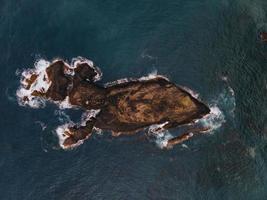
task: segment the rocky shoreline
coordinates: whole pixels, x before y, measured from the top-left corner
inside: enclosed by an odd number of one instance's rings
[[[111,131],[113,136],[133,134],[154,124],[164,124],[163,129],[168,129],[175,128],[181,125],[191,123],[210,113],[210,109],[203,103],[194,97],[184,89],[176,85],[163,76],[156,76],[148,78],[132,79],[126,79],[122,82],[102,85],[96,82],[101,79],[102,74],[100,69],[94,66],[93,62],[82,58],[78,58],[70,65],[62,60],[56,60],[49,64],[42,70],[31,70],[25,73],[21,81],[22,86],[17,92],[19,99],[21,105],[36,105],[31,102],[37,98],[42,101],[47,100],[69,108],[74,107],[78,107],[85,110],[99,110],[92,115],[88,116],[82,124],[69,127],[61,128],[58,132],[60,135],[62,148],[68,148],[73,147],[90,137],[94,129],[98,129]],[[193,135],[188,133],[183,136],[170,139],[167,146],[178,144],[190,138]],[[206,126],[205,128],[196,130],[199,132],[207,130]]]

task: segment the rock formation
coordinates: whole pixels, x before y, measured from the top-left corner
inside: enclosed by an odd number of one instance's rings
[[[260,32],[260,38],[262,42],[267,42],[267,32]]]
[[[82,124],[69,127],[63,127],[61,133],[61,146],[64,148],[72,147],[80,143],[91,135],[94,129],[99,129],[111,131],[113,136],[125,134],[133,134],[154,124],[164,124],[163,129],[169,129],[174,128],[180,125],[191,123],[195,120],[201,118],[209,113],[210,109],[204,104],[195,98],[187,91],[176,85],[163,76],[156,76],[152,78],[128,79],[120,80],[110,84],[102,85],[97,83],[101,76],[101,72],[91,61],[81,58],[79,58],[70,65],[61,60],[56,60],[41,70],[37,69],[31,70],[24,74],[21,81],[22,87],[18,90],[19,102],[24,105],[36,106],[33,102],[37,100],[42,101],[46,100],[70,107],[78,107],[86,111],[91,110],[93,111]],[[182,142],[190,138],[193,133],[189,133],[172,139],[168,142],[168,147]]]

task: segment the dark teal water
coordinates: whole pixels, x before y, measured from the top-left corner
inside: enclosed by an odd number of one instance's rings
[[[117,1],[95,0],[64,1],[18,0],[2,0],[0,4],[0,113],[0,200],[53,199],[80,199],[198,199],[267,199],[267,45],[260,42],[258,38],[259,31],[267,30],[267,3],[263,0],[202,0],[171,0],[165,1],[155,0]],[[125,77],[137,77],[145,75],[155,70],[168,77],[177,84],[186,86],[196,91],[205,102],[217,106],[223,113],[226,122],[212,133],[185,143],[188,147],[178,146],[168,151],[159,149],[154,143],[138,137],[126,138],[112,138],[109,134],[95,135],[76,149],[69,151],[59,150],[52,130],[65,120],[64,114],[55,114],[56,106],[50,105],[43,109],[32,109],[18,106],[15,94],[20,79],[15,73],[31,66],[39,58],[51,59],[58,57],[69,60],[77,56],[82,56],[93,60],[103,71],[102,83]],[[77,121],[81,114],[77,111],[63,111]],[[43,131],[40,123],[44,123],[46,127]]]

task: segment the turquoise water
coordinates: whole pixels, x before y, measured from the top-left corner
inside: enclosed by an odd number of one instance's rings
[[[267,3],[263,0],[182,1],[178,0],[161,1],[157,0],[129,1],[82,0],[78,1],[2,0],[0,6],[0,64],[1,68],[0,79],[0,129],[0,199],[82,199],[252,199],[267,199],[267,142],[267,65],[267,45],[258,40],[258,33],[267,29]],[[81,111],[58,111],[56,106],[50,105],[43,109],[32,109],[18,106],[15,93],[19,85],[19,73],[25,68],[31,68],[36,60],[43,58],[49,60],[59,57],[69,61],[75,56],[82,56],[93,60],[101,69],[103,73],[102,83],[126,77],[140,77],[155,71],[166,76],[173,82],[190,88],[199,94],[200,98],[208,104],[221,110],[223,117],[207,122],[216,128],[213,132],[187,142],[168,151],[158,148],[156,143],[141,136],[113,138],[109,134],[95,135],[76,149],[69,151],[59,149],[53,130],[70,118],[74,121],[80,120]]]

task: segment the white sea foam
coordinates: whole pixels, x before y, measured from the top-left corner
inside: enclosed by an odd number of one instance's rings
[[[230,92],[232,96],[235,96],[235,93],[233,89],[229,86],[230,87],[228,87]]]
[[[36,121],[35,123],[40,125],[40,126],[43,132],[47,127],[46,124],[44,122],[40,121]]]
[[[209,128],[209,130],[202,132],[206,132],[213,133],[222,126],[222,124],[226,122],[225,117],[223,113],[219,108],[217,105],[210,105],[210,108],[211,112],[209,114],[198,120],[196,122],[200,123],[203,126]]]
[[[52,84],[47,75],[46,70],[50,65],[62,59],[55,59],[51,62],[47,61],[43,59],[40,59],[35,62],[33,69],[25,69],[21,72],[20,70],[16,70],[17,75],[21,74],[20,86],[16,92],[17,98],[19,105],[24,106],[29,106],[33,108],[37,108],[44,107],[46,100],[40,97],[33,96],[32,93],[35,91],[43,93],[46,93],[51,85]],[[102,73],[100,69],[94,65],[92,61],[81,57],[77,57],[72,59],[71,65],[63,61],[66,68],[64,69],[65,74],[73,76],[75,74],[74,69],[80,64],[87,64],[94,69],[97,75],[95,76],[93,81],[97,81],[101,79]],[[52,101],[55,103],[62,109],[70,108],[74,108],[69,101],[68,95],[63,101]],[[35,81],[29,86],[31,87],[27,89],[28,84],[27,80],[31,79],[32,75],[36,75],[37,77]]]
[[[60,109],[68,109],[76,107],[72,105],[69,100],[69,96],[65,96],[67,97],[62,101],[60,101],[57,103]]]
[[[219,108],[217,105],[209,105],[211,112],[202,118],[194,121],[196,122],[194,123],[200,124],[204,127],[208,127],[210,129],[206,131],[202,131],[202,132],[206,132],[213,133],[217,130],[226,122],[225,117],[223,113]],[[172,139],[174,136],[167,130],[163,128],[168,122],[164,122],[166,123],[152,125],[149,127],[148,132],[149,136],[153,136],[154,139],[157,146],[162,149],[167,147],[168,144],[168,140]],[[183,147],[189,148],[187,146],[183,145]]]
[[[55,131],[57,136],[58,136],[59,140],[59,144],[62,149],[71,149],[77,147],[82,144],[84,143],[84,141],[90,137],[90,134],[88,134],[88,136],[84,139],[80,140],[74,144],[66,146],[64,144],[65,140],[69,138],[68,134],[67,136],[66,133],[67,132],[71,131],[69,129],[69,127],[71,127],[75,125],[71,122],[69,123],[67,123],[57,127]]]
[[[144,76],[137,79],[140,81],[144,81],[153,79],[158,78],[162,78],[166,80],[170,80],[168,78],[162,75],[158,75],[158,74],[157,70],[154,70],[146,76]]]
[[[225,117],[223,113],[217,105],[209,105],[211,112],[202,118],[197,120],[193,123],[200,124],[204,127],[210,128],[206,131],[202,131],[202,132],[206,132],[213,133],[217,130],[226,122]],[[164,122],[166,123],[160,124],[151,125],[148,130],[148,135],[153,136],[158,147],[162,148],[166,148],[168,143],[168,140],[172,139],[174,137],[167,129],[166,131],[163,127],[169,122]]]
[[[83,144],[83,143],[85,139],[83,140],[79,140],[77,143],[67,146],[64,145],[64,142],[68,137],[65,132],[69,132],[69,127],[73,126],[72,125],[72,124],[67,123],[62,125],[58,127],[57,126],[56,133],[59,139],[59,144],[62,149],[71,149],[76,147],[82,144]]]
[[[69,131],[69,127],[71,127],[75,126],[75,124],[70,118],[70,117],[65,111],[61,110],[55,110],[54,115],[56,115],[59,121],[64,124],[57,127],[55,131],[56,134],[59,140],[59,144],[61,148],[66,149],[75,147],[74,146],[74,145],[69,147],[63,146],[64,141],[69,137],[64,133]],[[78,145],[77,143],[76,147]]]
[[[48,76],[46,72],[46,69],[50,64],[51,63],[43,59],[37,61],[34,65],[34,69],[27,69],[22,72],[21,82],[20,80],[21,85],[17,91],[18,92],[16,92],[19,105],[24,106],[28,105],[29,106],[33,108],[37,108],[45,106],[45,102],[42,98],[38,97],[32,96],[32,92],[36,91],[44,93],[47,92],[47,91],[51,84],[51,82],[48,78]],[[32,83],[29,89],[26,89],[27,85],[28,87],[27,79],[29,80],[33,74],[37,75],[37,76],[36,80]],[[26,98],[27,100],[24,99]]]
[[[226,76],[222,76],[220,77],[221,79],[222,80],[226,82],[228,81],[228,77]]]
[[[20,76],[22,74],[22,70],[20,69],[16,69],[15,74],[16,76]]]
[[[94,127],[93,130],[95,134],[102,135],[103,134],[103,130],[99,128]]]
[[[86,126],[86,122],[90,120],[91,118],[96,117],[96,116],[100,111],[100,109],[96,109],[98,110],[89,110],[83,113],[81,118],[81,122],[80,125],[82,126]]]
[[[121,84],[133,81],[146,81],[158,78],[162,78],[168,81],[169,79],[166,77],[162,75],[159,75],[157,74],[157,70],[155,70],[153,71],[146,76],[145,76],[138,78],[125,78],[119,79],[115,81],[109,82],[105,84],[105,87],[109,87],[114,85]]]
[[[228,85],[225,89],[212,100],[209,106],[211,111],[210,114],[207,115],[201,119],[195,121],[201,123],[203,126],[211,128],[207,132],[213,133],[217,130],[221,128],[222,126],[226,121],[226,116],[228,120],[229,119],[233,119],[235,117],[234,115],[236,104],[235,97],[235,93],[233,89]]]
[[[70,118],[70,117],[65,111],[61,110],[55,110],[54,113],[55,117],[56,115],[58,119],[61,123],[68,123],[74,125],[74,121],[73,123],[71,119]]]
[[[128,78],[121,78],[123,79],[119,79],[115,81],[109,82],[104,85],[105,87],[109,87],[114,85],[126,83],[132,81],[136,81],[136,79]]]
[[[182,147],[185,148],[189,149],[189,147],[185,144],[181,144]]]
[[[166,122],[159,124],[154,124],[149,127],[148,132],[149,134],[153,134],[153,135],[155,134],[160,135],[158,134],[163,134],[165,130],[164,127],[164,126],[168,124],[167,120]]]
[[[248,147],[248,152],[250,156],[251,156],[254,160],[256,156],[256,148],[254,147]]]
[[[167,122],[165,122],[161,124],[155,124],[150,126],[148,130],[148,135],[153,137],[157,146],[162,149],[167,147],[168,141],[168,140],[173,138],[173,137],[170,133],[170,132],[165,129],[164,128],[165,125],[169,123]]]
[[[167,147],[168,143],[168,140],[172,139],[173,137],[167,130],[164,135],[161,137],[157,137],[156,142],[157,146],[162,149]]]
[[[82,57],[75,57],[77,58],[73,58],[71,62],[71,68],[73,69],[77,68],[78,65],[83,64],[87,64],[96,72],[96,76],[93,79],[94,82],[97,81],[101,80],[102,76],[102,72],[101,71],[98,67],[94,65],[93,61],[90,60]]]
[[[13,93],[12,95],[10,88],[6,88],[5,93],[5,95],[9,101],[14,102],[18,101],[17,100],[17,99],[14,95]]]
[[[192,96],[197,99],[199,99],[199,95],[200,97],[199,93],[196,92],[187,87],[183,86],[180,86],[181,88],[187,92]]]
[[[143,49],[145,50],[142,52],[140,56],[143,58],[148,58],[150,60],[155,60],[156,59],[157,61],[158,57],[155,57],[145,52],[147,52],[147,49]]]
[[[168,139],[169,140],[173,138],[173,136],[169,131],[165,130],[164,133],[165,134],[159,134],[154,136],[156,136],[156,140],[155,141],[157,146],[162,149],[167,147],[168,143]]]
[[[236,106],[235,93],[233,89],[229,86],[228,87],[223,94],[220,95],[220,99],[222,99],[222,102],[225,104],[222,106],[226,107],[232,118],[236,117],[235,116],[235,110]]]
[[[235,116],[235,110],[236,106],[235,93],[233,89],[228,85],[212,102],[212,104],[217,105],[224,110],[225,110],[225,114],[229,115],[232,118],[236,117]]]
[[[59,144],[61,148],[66,149],[71,149],[80,145],[83,144],[84,140],[89,139],[87,138],[91,135],[89,134],[85,139],[81,140],[80,140],[76,143],[70,146],[63,146],[64,142],[68,137],[65,133],[65,132],[69,132],[69,127],[72,127],[76,125],[81,126],[86,126],[86,122],[90,120],[92,117],[96,117],[96,116],[100,111],[100,109],[96,110],[89,110],[83,113],[81,118],[81,122],[78,124],[73,123],[70,118],[64,111],[60,110],[55,111],[55,115],[57,115],[59,120],[65,124],[58,126],[55,131],[59,139]],[[92,132],[93,131],[96,131],[96,133],[101,134],[101,129],[93,128]]]

